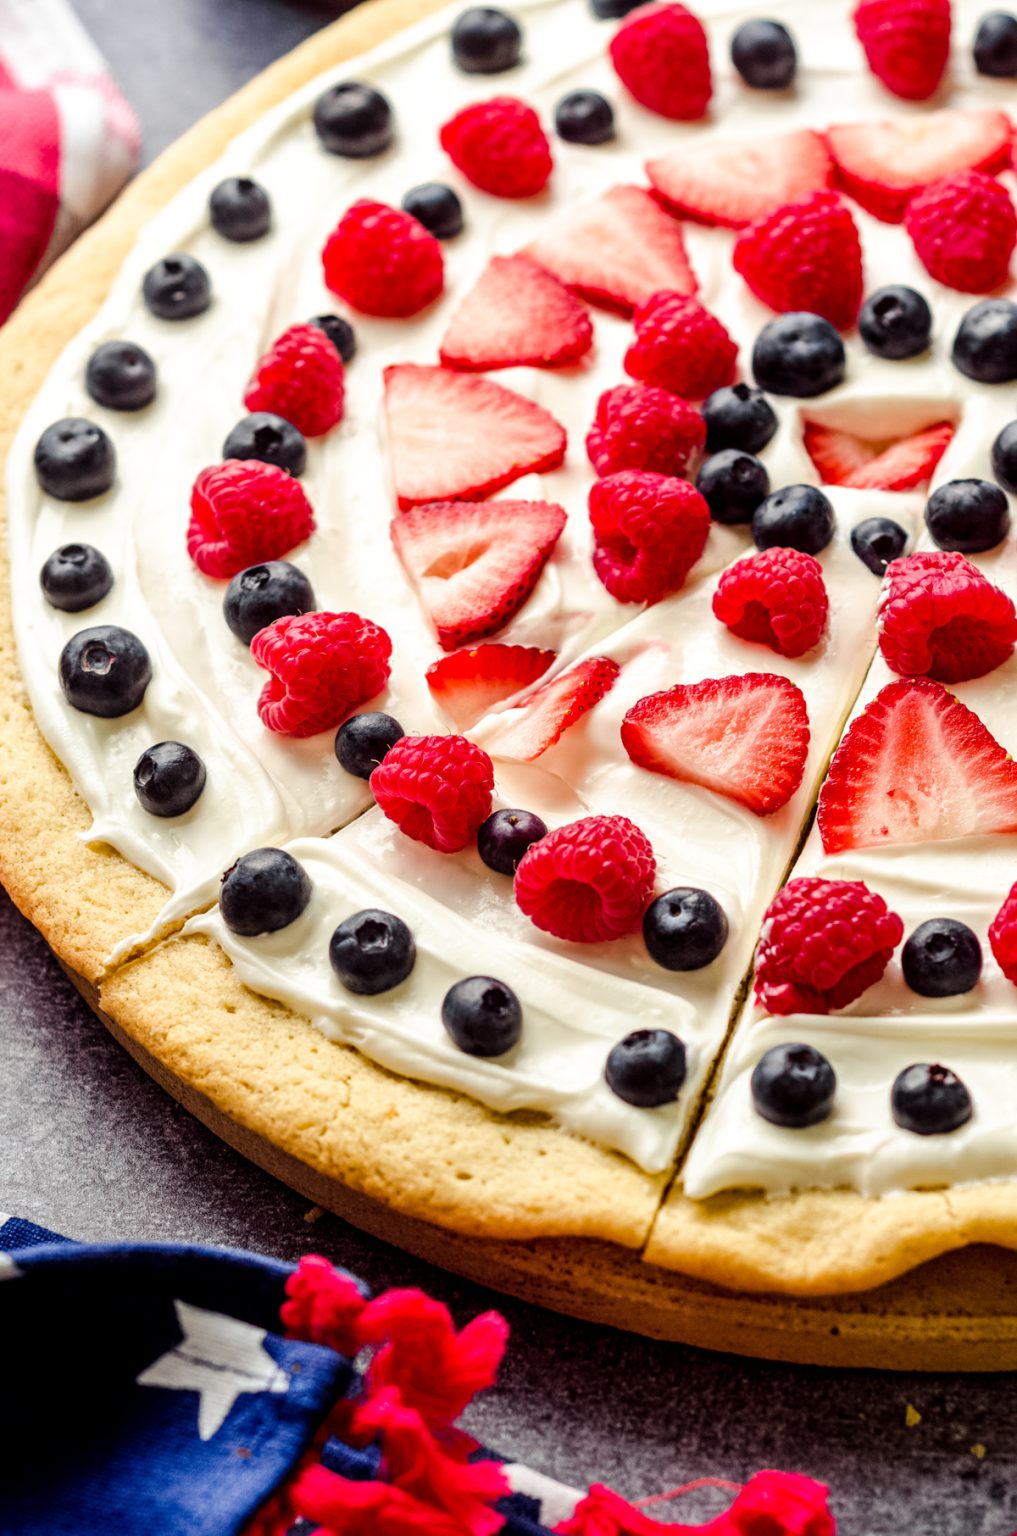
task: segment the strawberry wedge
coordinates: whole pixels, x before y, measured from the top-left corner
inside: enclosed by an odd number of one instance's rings
[[[875,489],[898,492],[913,489],[928,482],[953,437],[954,427],[950,422],[940,422],[912,435],[888,442],[874,443],[843,430],[832,428],[807,420],[804,424],[804,445],[824,483],[859,489]]]
[[[546,672],[558,655],[554,650],[494,642],[456,651],[439,659],[426,670],[426,681],[434,701],[457,729],[462,730],[472,726],[496,705],[529,687]]]
[[[685,148],[646,163],[646,173],[659,199],[674,213],[709,225],[741,228],[787,204],[795,202],[831,184],[832,163],[822,136],[809,129],[752,140],[723,140],[697,149],[694,155]]]
[[[834,163],[836,183],[874,216],[886,222],[900,222],[912,197],[929,183],[965,170],[1001,171],[1009,162],[1013,130],[1005,113],[991,110],[945,110],[900,120],[837,125],[828,129],[827,140]]]
[[[441,361],[447,367],[472,371],[520,366],[553,367],[574,363],[590,350],[594,331],[587,310],[556,277],[523,255],[492,258],[481,277],[453,315],[439,348]]]
[[[613,686],[620,669],[616,662],[606,657],[592,657],[578,664],[542,686],[501,726],[485,739],[485,748],[494,755],[531,762],[558,741],[563,733],[592,708]]]

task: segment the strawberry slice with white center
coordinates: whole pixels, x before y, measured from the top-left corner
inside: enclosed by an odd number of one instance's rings
[[[830,127],[826,139],[835,164],[835,181],[873,215],[886,222],[901,222],[910,198],[933,181],[966,170],[1001,171],[1009,162],[1013,129],[1005,113],[991,110],[946,110],[890,121],[853,123]]]
[[[769,815],[787,804],[801,783],[807,758],[810,734],[806,703],[800,689],[787,678],[775,674],[749,673],[684,684],[642,698],[627,712],[621,727],[621,740],[632,761],[643,768],[708,789],[739,802],[759,816]]]
[[[851,724],[836,751],[818,801],[817,820],[825,851],[835,853],[852,848],[934,841],[1017,831],[1017,765],[976,714],[939,683],[928,679],[910,679],[889,683]]]
[[[433,699],[456,728],[462,730],[472,726],[495,706],[530,686],[547,671],[558,654],[553,650],[495,642],[457,651],[438,660],[427,669],[426,681]]]
[[[560,739],[561,735],[599,702],[614,684],[620,670],[616,662],[606,657],[591,657],[571,668],[541,687],[508,718],[484,738],[485,749],[493,755],[525,761],[533,761]]]
[[[853,488],[903,491],[916,488],[929,480],[953,437],[954,425],[948,422],[940,422],[907,437],[874,443],[845,431],[807,420],[804,424],[804,445],[824,483]]]
[[[673,212],[706,224],[740,229],[787,204],[798,201],[831,184],[832,163],[822,136],[810,129],[751,140],[722,140],[690,152],[687,147],[647,162],[646,173],[658,197]]]
[[[656,292],[665,291],[694,295],[698,286],[687,257],[681,227],[645,189],[629,185],[617,185],[592,202],[577,207],[548,227],[523,253],[555,275],[566,286],[588,300],[627,315]]]
[[[555,367],[575,362],[591,349],[594,333],[587,309],[553,275],[522,254],[509,257],[493,257],[477,283],[453,315],[439,348],[442,363],[448,367],[471,371],[519,366]]]
[[[529,597],[565,525],[566,513],[553,503],[504,500],[472,504],[440,502],[414,507],[393,519],[391,531],[396,551],[436,630],[442,648],[449,651],[497,632],[512,619]]]
[[[434,366],[401,363],[384,369],[385,405],[394,486],[400,508],[436,501],[481,498],[527,474],[557,468],[564,459],[567,440],[565,430],[548,411],[497,383]]]

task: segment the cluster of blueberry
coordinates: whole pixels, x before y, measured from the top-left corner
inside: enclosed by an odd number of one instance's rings
[[[792,1129],[802,1129],[819,1124],[831,1115],[837,1086],[836,1075],[830,1061],[815,1047],[797,1042],[774,1046],[761,1057],[752,1074],[749,1086],[756,1111],[773,1124]],[[954,1072],[941,1064],[915,1063],[903,1069],[894,1080],[889,1098],[893,1121],[903,1129],[919,1135],[947,1134],[965,1124],[972,1117],[973,1107],[969,1090]]]

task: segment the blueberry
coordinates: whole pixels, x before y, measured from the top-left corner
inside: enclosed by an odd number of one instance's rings
[[[52,424],[41,434],[34,451],[34,465],[38,482],[44,491],[61,500],[77,502],[91,499],[108,491],[113,484],[116,468],[116,454],[111,440],[100,426],[82,418],[65,418]]]
[[[367,780],[388,752],[405,734],[399,722],[387,713],[371,711],[353,715],[338,729],[335,740],[335,754],[341,766],[352,775]]]
[[[878,577],[882,577],[889,563],[904,554],[908,543],[908,533],[903,527],[891,519],[883,517],[871,517],[853,527],[850,538],[853,551],[863,563]]]
[[[269,412],[255,412],[241,419],[232,429],[223,443],[222,452],[223,459],[257,460],[278,466],[298,478],[306,467],[306,441],[302,433],[283,417]]]
[[[729,926],[724,910],[709,892],[697,888],[673,888],[655,899],[644,914],[642,929],[647,949],[653,960],[669,971],[694,971],[709,965],[722,951],[728,938]]]
[[[480,1057],[501,1057],[518,1043],[522,1030],[522,1012],[517,996],[509,987],[500,981],[486,976],[472,976],[455,983],[446,994],[442,1004],[442,1022],[456,1045],[467,1054]]]
[[[278,848],[258,848],[242,857],[223,874],[219,901],[222,920],[233,933],[246,937],[252,937],[280,930],[296,920],[307,906],[312,894],[312,884],[302,865],[290,853]]]
[[[209,209],[211,222],[216,231],[226,239],[236,243],[245,243],[264,237],[271,225],[271,205],[267,192],[259,183],[248,177],[230,177],[218,184],[210,194]]]
[[[224,595],[223,611],[226,622],[232,634],[249,646],[255,635],[279,618],[314,611],[316,606],[315,596],[310,582],[304,573],[290,562],[278,559],[249,567],[232,577]]]
[[[591,8],[594,15],[597,19],[622,19],[646,0],[591,0]]]
[[[1017,379],[1017,303],[1007,299],[997,298],[980,301],[970,308],[962,319],[953,344],[952,357],[955,366],[968,377],[982,383],[1002,383]]]
[[[961,1080],[947,1067],[937,1064],[915,1064],[904,1069],[894,1081],[891,1092],[891,1109],[894,1120],[901,1128],[920,1135],[942,1134],[956,1130],[972,1117],[973,1107],[969,1092]]]
[[[1007,535],[1010,525],[1009,504],[1004,491],[991,482],[973,478],[947,482],[938,488],[929,499],[925,512],[925,522],[939,549],[969,553],[984,552],[997,546]]]
[[[150,404],[156,394],[156,369],[153,360],[143,348],[127,341],[115,340],[100,345],[92,355],[86,369],[85,383],[89,394],[96,402],[110,409],[126,411],[139,410]]]
[[[769,476],[763,463],[753,455],[734,448],[725,448],[714,454],[704,462],[697,477],[696,486],[708,504],[713,521],[733,525],[751,522],[755,511],[770,491]]]
[[[682,1041],[670,1031],[658,1028],[636,1030],[615,1045],[608,1054],[605,1069],[605,1079],[614,1093],[625,1102],[641,1108],[651,1108],[672,1102],[677,1098],[686,1078],[686,1053]]]
[[[752,518],[752,531],[755,544],[761,550],[779,546],[791,548],[817,556],[830,543],[835,531],[834,511],[828,497],[818,488],[804,483],[781,488],[773,492],[760,504]]]
[[[437,238],[443,240],[452,238],[460,233],[463,227],[463,212],[460,199],[452,188],[444,184],[431,182],[415,186],[406,193],[402,201],[402,208],[417,220]]]
[[[1017,18],[1008,12],[988,12],[979,22],[973,48],[974,62],[979,73],[990,77],[1011,78],[1017,76]]]
[[[750,1085],[753,1102],[758,1113],[773,1124],[791,1128],[805,1128],[819,1123],[830,1115],[836,1088],[836,1078],[833,1067],[822,1053],[807,1044],[790,1043],[775,1046],[766,1051],[753,1070]]]
[[[146,749],[136,763],[133,775],[135,792],[142,807],[151,814],[160,817],[175,817],[187,813],[198,800],[205,786],[206,770],[202,759],[190,746],[176,741],[164,741]]]
[[[598,92],[587,88],[570,92],[558,102],[555,111],[555,127],[559,137],[566,141],[586,145],[598,145],[614,138],[615,133],[613,109],[607,99]]]
[[[147,650],[139,638],[132,632],[117,626],[108,625],[88,628],[78,632],[64,646],[59,662],[59,681],[68,702],[79,711],[105,718],[118,718],[140,706],[151,677],[151,664]]]
[[[991,456],[993,473],[999,484],[1007,491],[1017,495],[1017,420],[1003,427],[993,443]]]
[[[414,940],[409,927],[398,917],[379,909],[365,909],[348,918],[336,927],[329,944],[329,959],[333,970],[341,983],[348,991],[363,995],[373,995],[390,990],[406,979],[414,967],[416,956]]]
[[[311,318],[310,324],[324,331],[337,350],[344,364],[348,364],[356,354],[357,346],[356,335],[352,326],[348,320],[336,314],[324,314]]]
[[[779,316],[764,326],[754,346],[752,364],[756,382],[761,388],[774,394],[811,399],[831,389],[844,380],[846,357],[843,341],[833,326],[820,316],[806,312],[792,312]]]
[[[778,424],[775,412],[761,391],[742,383],[715,390],[703,403],[701,410],[707,429],[705,449],[711,454],[725,448],[736,448],[752,454],[758,454],[772,439]]]
[[[66,612],[80,612],[93,606],[106,596],[113,586],[113,574],[109,563],[99,550],[88,544],[72,543],[60,547],[47,559],[40,573],[40,584],[47,600],[53,607]]]
[[[451,37],[452,55],[457,66],[466,73],[490,74],[503,72],[513,67],[519,62],[522,40],[521,30],[515,20],[504,12],[492,7],[471,7],[458,16],[452,28]]]
[[[211,302],[211,283],[206,269],[191,255],[174,253],[156,263],[145,275],[142,287],[143,298],[149,310],[157,317],[172,321],[178,321],[196,316],[207,310]]]
[[[393,134],[392,110],[387,98],[375,88],[358,82],[343,82],[326,90],[315,103],[313,115],[314,128],[323,147],[331,153],[349,158],[365,158],[377,155],[389,147]]]
[[[899,360],[913,357],[926,351],[930,343],[932,320],[930,307],[922,295],[907,286],[892,285],[880,288],[867,297],[862,307],[858,322],[861,339],[870,352],[885,359]]]
[[[794,80],[797,67],[797,53],[792,34],[778,21],[765,19],[749,20],[740,26],[734,35],[731,45],[732,62],[746,84],[753,88],[775,90],[788,88]]]
[[[539,816],[525,810],[501,809],[490,814],[478,829],[477,846],[481,860],[496,873],[513,876],[519,862],[530,847],[546,835],[548,827]]]
[[[912,991],[923,997],[948,997],[970,992],[978,981],[982,966],[982,953],[978,939],[966,924],[950,918],[934,918],[919,925],[907,940],[902,950],[901,963],[905,982]]]

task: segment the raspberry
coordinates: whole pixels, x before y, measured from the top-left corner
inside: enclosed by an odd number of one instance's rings
[[[589,495],[589,515],[595,538],[593,561],[597,575],[609,593],[621,602],[656,602],[682,586],[689,571],[702,554],[710,528],[710,512],[704,498],[687,480],[643,471],[623,471],[594,482]]]
[[[280,558],[307,539],[315,528],[314,512],[299,482],[279,467],[255,460],[233,460],[201,470],[194,483],[190,499],[191,516],[187,534],[187,552],[206,576],[229,578],[252,564]]]
[[[541,191],[550,177],[553,165],[550,147],[537,115],[526,103],[509,96],[502,96],[467,106],[442,126],[439,141],[456,167],[478,188],[494,195],[509,198],[528,198]]]
[[[258,711],[263,724],[271,731],[295,737],[305,737],[337,728],[356,707],[377,695],[389,678],[392,643],[385,629],[354,613],[313,612],[278,619],[254,636],[250,650],[257,663],[272,674],[259,696]]]
[[[663,389],[639,385],[620,385],[603,392],[598,401],[595,421],[586,438],[587,454],[599,476],[627,469],[652,471],[669,475],[682,474],[705,444],[706,428],[701,414],[685,401]]]
[[[721,322],[695,299],[674,293],[657,293],[637,309],[634,318],[637,337],[627,350],[624,361],[625,372],[641,382],[662,388],[689,399],[703,400],[716,389],[731,384],[735,377],[738,348]]]
[[[466,847],[490,812],[493,788],[493,763],[487,753],[461,735],[432,735],[399,739],[371,775],[370,785],[380,809],[404,834],[442,853],[456,852]]]
[[[823,1014],[848,1006],[881,977],[903,933],[903,922],[862,882],[811,877],[792,879],[775,897],[764,916],[756,958],[755,993],[758,1004],[772,1014],[810,1013]]]
[[[884,660],[893,671],[904,676],[928,676],[947,684],[977,678],[995,669],[1010,657],[1017,641],[1017,618],[1012,601],[959,552],[921,552],[894,561],[889,565],[878,615],[878,641]]]
[[[1017,984],[1017,884],[1014,884],[989,928],[988,937],[993,955],[1002,972],[1012,983]]]
[[[637,102],[660,115],[677,120],[694,120],[703,116],[713,93],[707,39],[701,23],[685,6],[677,3],[648,3],[640,6],[629,14],[610,43],[610,55],[615,72]]]
[[[243,399],[249,411],[268,411],[283,417],[307,437],[323,435],[342,419],[344,398],[344,368],[336,348],[321,329],[308,324],[297,324],[284,331],[260,359]]]
[[[820,563],[811,555],[791,548],[773,547],[738,561],[722,575],[711,604],[715,617],[741,639],[766,645],[783,656],[800,657],[818,642],[826,627],[829,605]]]
[[[951,23],[950,0],[861,0],[854,12],[855,29],[872,72],[893,93],[907,100],[925,100],[936,90],[949,60]]]
[[[563,940],[592,943],[619,938],[637,929],[652,893],[656,865],[652,848],[644,833],[625,816],[590,816],[558,828],[531,846],[518,865],[514,887],[517,905],[537,927]]]
[[[967,293],[986,293],[998,287],[1008,278],[1009,264],[1017,239],[1017,213],[1007,189],[992,177],[978,171],[966,171],[934,181],[911,200],[904,221],[919,258],[932,278],[948,287]]]
[[[416,314],[441,295],[444,280],[443,259],[440,244],[430,232],[412,216],[375,201],[360,199],[352,204],[326,242],[322,254],[325,283],[330,290],[363,313],[385,317],[406,317]]]
[[[858,232],[852,215],[836,193],[824,189],[797,203],[787,204],[752,225],[737,240],[732,261],[752,292],[766,305],[778,312],[808,311],[823,317],[840,330],[855,324],[863,295],[862,251]]]

